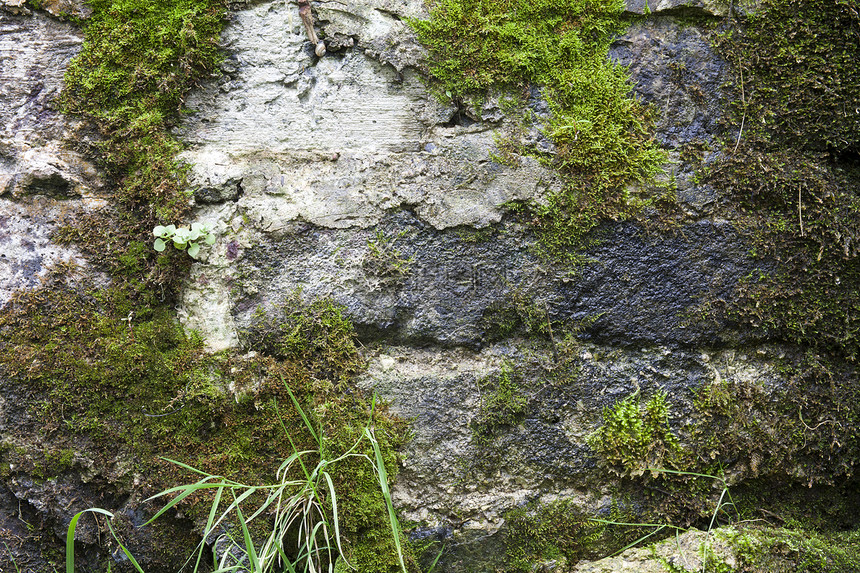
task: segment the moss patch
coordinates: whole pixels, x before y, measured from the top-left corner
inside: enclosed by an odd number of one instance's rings
[[[742,469],[749,477],[788,475],[807,485],[836,483],[853,477],[860,449],[854,429],[860,421],[860,398],[856,384],[856,367],[811,352],[786,358],[782,373],[787,380],[778,387],[766,387],[760,384],[733,380],[716,381],[699,389],[695,401],[697,423],[693,426],[690,437],[700,459],[718,462],[727,468]]]
[[[499,432],[516,425],[522,420],[528,400],[519,388],[519,377],[511,369],[510,365],[505,364],[497,375],[488,376],[477,382],[481,393],[481,401],[478,413],[470,425],[476,442],[482,446],[488,446],[492,440]]]
[[[390,477],[397,475],[396,449],[405,437],[405,425],[378,406],[371,419],[371,404],[348,380],[360,363],[351,324],[342,317],[340,308],[324,301],[285,311],[282,330],[267,329],[265,349],[280,354],[281,360],[263,354],[245,358],[204,354],[199,339],[187,336],[166,309],[133,307],[135,312],[127,315],[128,301],[120,290],[108,289],[94,293],[78,290],[57,276],[44,290],[19,294],[0,317],[0,367],[32,406],[28,414],[36,431],[59,445],[79,446],[75,436],[85,436],[91,444],[96,467],[108,466],[118,454],[130,464],[125,479],[131,480],[133,472],[147,476],[142,488],[149,494],[191,479],[185,470],[160,459],[168,456],[210,473],[250,483],[271,483],[279,463],[293,452],[285,430],[299,449],[309,449],[315,444],[287,395],[285,384],[295,393],[325,440],[326,454],[341,454],[354,443],[369,420],[373,423]],[[397,563],[383,499],[370,464],[354,458],[337,465],[331,473],[340,494],[340,523],[360,571],[383,572]],[[68,469],[71,451],[68,447],[47,453],[39,475]],[[199,497],[183,508],[190,517],[205,510],[206,496]]]
[[[188,269],[184,252],[158,258],[150,248],[152,228],[157,224],[178,223],[189,214],[189,197],[185,189],[186,168],[175,159],[182,146],[168,131],[179,116],[185,95],[199,78],[212,73],[219,58],[218,40],[223,21],[224,5],[220,0],[89,0],[93,15],[84,24],[85,37],[82,52],[73,60],[65,77],[66,86],[60,100],[62,111],[94,121],[104,139],[93,151],[100,156],[101,164],[114,184],[109,208],[77,220],[68,221],[59,234],[59,239],[77,243],[92,261],[102,264],[114,274],[116,280],[127,281],[143,295],[149,289],[172,287]]]
[[[632,97],[626,71],[606,58],[610,43],[627,25],[622,16],[623,0],[509,0],[439,0],[431,3],[430,20],[410,22],[422,42],[430,49],[430,71],[442,92],[456,100],[482,97],[488,88],[500,86],[512,89],[514,93],[527,93],[529,84],[539,85],[552,113],[543,130],[556,147],[553,155],[513,146],[515,151],[536,155],[568,176],[566,189],[547,198],[546,203],[523,206],[547,251],[567,259],[586,234],[603,221],[630,217],[655,198],[651,192],[633,193],[631,184],[643,185],[659,171],[665,157],[649,137],[648,111]],[[503,154],[510,156],[510,146],[502,145]]]
[[[794,342],[810,345],[856,361],[860,347],[860,293],[856,287],[860,282],[860,117],[855,103],[860,100],[860,11],[854,2],[834,0],[765,0],[759,9],[726,32],[717,45],[720,52],[734,67],[735,110],[731,120],[738,137],[727,143],[724,159],[713,168],[706,179],[731,197],[731,213],[756,246],[755,254],[778,262],[774,273],[750,277],[738,290],[738,297],[726,309],[728,316]]]
[[[860,568],[860,530],[830,534],[826,535],[805,530],[746,528],[739,531],[720,531],[720,537],[730,542],[737,554],[737,562],[730,571],[750,573],[846,573],[856,571]]]
[[[555,570],[567,570],[581,559],[599,559],[621,549],[648,533],[640,527],[619,524],[635,521],[633,514],[614,502],[606,514],[598,517],[586,513],[569,500],[560,500],[546,503],[534,501],[509,511],[505,514],[506,524],[506,548],[510,571],[533,571],[543,566]]]

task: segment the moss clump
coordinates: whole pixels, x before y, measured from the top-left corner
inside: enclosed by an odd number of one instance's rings
[[[856,481],[844,481],[837,486],[818,486],[786,479],[781,480],[765,479],[758,480],[752,479],[733,487],[732,492],[741,521],[761,520],[770,524],[796,530],[805,530],[827,535],[838,532],[844,532],[856,527],[856,517],[860,508],[860,490]]]
[[[730,543],[736,554],[736,562],[731,571],[750,573],[848,573],[860,570],[860,530],[827,534],[822,534],[805,530],[771,529],[748,527],[741,530],[720,530],[719,537]]]
[[[638,391],[610,407],[605,408],[603,414],[603,425],[587,437],[588,445],[593,448],[607,468],[619,475],[638,476],[650,470],[654,474],[656,469],[675,464],[681,453],[678,439],[669,427],[668,418],[669,412],[665,393],[659,390],[642,406]]]
[[[383,283],[388,283],[394,285],[402,284],[411,272],[411,266],[414,261],[414,256],[406,257],[395,244],[408,233],[404,230],[392,235],[386,235],[382,230],[378,230],[372,238],[368,239],[367,243],[368,251],[362,261],[362,267],[368,273],[381,279]]]
[[[539,84],[552,112],[543,129],[555,146],[555,154],[542,154],[534,150],[519,150],[540,156],[569,177],[564,190],[547,198],[544,204],[525,207],[544,246],[553,254],[565,257],[601,221],[628,218],[654,198],[647,191],[640,196],[630,192],[629,184],[646,184],[660,169],[665,157],[649,137],[647,110],[633,98],[625,70],[607,59],[610,42],[627,27],[622,17],[623,0],[439,0],[431,4],[430,20],[410,22],[422,42],[430,49],[430,71],[443,92],[456,99],[482,93],[494,85],[515,88]]]
[[[373,423],[389,476],[397,475],[396,449],[405,437],[405,425],[378,405],[375,409],[356,388],[347,388],[348,376],[361,363],[350,324],[330,302],[320,301],[288,312],[292,327],[278,335],[270,331],[267,340],[282,359],[263,355],[243,358],[202,353],[200,339],[186,335],[165,307],[147,309],[131,304],[122,290],[111,288],[92,293],[75,286],[65,273],[50,280],[44,289],[19,294],[0,315],[0,367],[17,395],[32,406],[26,414],[37,432],[50,435],[59,449],[46,453],[41,473],[60,471],[70,463],[71,450],[65,444],[77,448],[83,435],[94,449],[86,452],[97,468],[114,463],[117,455],[129,463],[128,480],[134,472],[145,475],[144,493],[153,493],[189,479],[186,471],[160,458],[174,458],[204,471],[249,483],[271,483],[279,463],[293,452],[285,430],[299,449],[313,449],[316,443],[291,404],[285,385],[297,396],[332,453],[348,450],[368,422]],[[370,556],[365,563],[357,556],[359,571],[378,572],[397,563],[382,494],[370,465],[352,459],[331,470],[336,489],[340,493],[341,527],[354,554]],[[182,507],[188,517],[204,512],[205,498]]]
[[[860,396],[856,387],[856,368],[811,352],[795,357],[787,357],[783,372],[787,380],[778,387],[727,379],[714,382],[699,389],[694,400],[697,422],[691,428],[689,439],[700,460],[710,463],[719,463],[729,471],[741,471],[748,477],[789,475],[806,485],[830,485],[853,477],[860,445],[853,429],[860,420]]]
[[[860,118],[855,105],[860,99],[860,72],[856,64],[860,56],[860,12],[854,3],[835,0],[765,0],[759,10],[745,17],[723,35],[717,46],[724,57],[735,66],[735,108],[731,123],[739,136],[728,143],[723,159],[709,172],[707,180],[731,197],[732,217],[745,229],[756,247],[756,254],[777,262],[774,272],[749,278],[738,290],[737,300],[728,305],[727,315],[793,342],[814,346],[856,361],[860,347],[860,294],[855,285],[860,284],[860,146]]]
[[[120,280],[127,280],[144,291],[159,285],[172,286],[188,266],[176,263],[188,258],[181,254],[171,256],[167,265],[153,252],[140,246],[150,244],[152,228],[157,224],[177,223],[189,213],[189,201],[184,186],[186,169],[175,158],[182,145],[166,131],[178,118],[185,95],[199,78],[212,72],[219,58],[218,43],[224,12],[223,2],[215,0],[90,0],[92,15],[86,24],[83,50],[72,62],[65,76],[66,86],[60,101],[62,111],[92,120],[104,138],[95,150],[115,187],[111,194],[111,206],[103,211],[67,223],[58,235],[60,239],[80,244],[93,261],[103,264]]]
[[[581,558],[584,550],[596,537],[596,524],[588,520],[588,516],[567,499],[552,503],[532,502],[524,506],[508,511],[505,515],[507,527],[507,553],[512,569],[516,571],[531,571],[537,562],[565,560],[570,566]]]
[[[623,548],[648,533],[638,526],[623,525],[637,520],[632,513],[614,502],[604,515],[597,516],[586,513],[572,501],[564,499],[545,503],[533,501],[505,513],[506,527],[506,549],[510,571],[533,571],[548,562],[552,562],[551,570],[567,570],[582,559],[599,559]]]
[[[473,435],[478,445],[487,446],[498,433],[504,429],[512,427],[521,421],[525,412],[527,398],[522,394],[516,374],[511,371],[510,365],[505,364],[497,375],[491,375],[480,380],[478,384],[481,395],[481,401],[478,413],[471,424]]]
[[[280,359],[301,363],[320,379],[344,380],[359,371],[364,364],[357,350],[353,325],[343,314],[343,309],[328,299],[322,299],[306,302],[302,301],[300,292],[295,292],[282,303],[277,311],[268,313],[258,308],[254,324],[240,333],[244,346]]]
[[[491,304],[485,312],[481,319],[486,338],[491,342],[507,338],[514,334],[519,334],[525,336],[549,336],[552,331],[552,326],[548,302],[542,304],[527,293],[520,289],[513,289],[508,295],[506,300]]]

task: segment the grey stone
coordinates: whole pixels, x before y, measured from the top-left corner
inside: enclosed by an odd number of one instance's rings
[[[230,280],[235,293],[243,293],[233,300],[232,317],[240,329],[252,326],[257,309],[271,310],[297,290],[310,299],[328,297],[344,306],[365,340],[380,339],[399,343],[480,346],[493,338],[493,325],[499,315],[514,312],[519,299],[561,324],[588,323],[583,336],[617,345],[658,344],[687,345],[725,343],[756,339],[753,331],[736,332],[726,323],[700,323],[692,318],[703,296],[728,297],[741,278],[763,265],[747,257],[747,249],[727,223],[703,222],[681,228],[675,237],[648,237],[633,224],[606,228],[598,244],[586,252],[589,262],[572,271],[550,265],[534,254],[535,242],[514,225],[502,225],[487,239],[472,243],[464,231],[437,231],[406,211],[386,219],[374,230],[332,230],[306,225],[289,234],[275,237],[261,236],[253,247],[244,250],[240,261],[243,277]],[[362,264],[377,233],[395,240],[402,259],[408,261],[409,272],[395,284],[378,279]],[[218,269],[200,270],[208,275],[207,285],[217,276]],[[215,312],[199,313],[214,320]]]
[[[560,360],[549,343],[513,339],[476,352],[460,348],[447,350],[382,345],[369,350],[369,368],[359,379],[359,385],[391,401],[391,409],[410,421],[413,438],[405,448],[402,467],[392,493],[403,518],[421,524],[415,535],[442,538],[449,545],[445,564],[458,571],[453,564],[469,556],[477,570],[493,570],[488,563],[504,559],[505,512],[529,501],[552,502],[563,498],[583,510],[600,513],[610,505],[605,470],[598,467],[587,441],[588,436],[601,424],[601,411],[634,393],[647,397],[660,390],[668,395],[672,430],[679,433],[694,411],[690,389],[730,381],[775,389],[784,381],[772,363],[784,350],[776,346],[761,346],[745,355],[733,350],[677,349],[661,346],[626,348],[580,342],[559,345]],[[487,389],[482,387],[488,377],[498,374],[506,363],[527,402],[522,416],[514,423],[493,433],[488,444],[477,439],[474,428]],[[751,475],[749,467],[725,467],[732,482]]]
[[[0,124],[0,305],[6,302],[15,290],[36,287],[51,265],[61,262],[71,262],[84,268],[87,264],[76,247],[56,245],[50,238],[63,217],[105,205],[96,195],[103,185],[102,176],[90,160],[74,149],[81,139],[89,139],[87,125],[63,116],[55,108],[53,102],[62,88],[62,79],[69,62],[79,51],[82,39],[81,32],[70,24],[57,21],[40,13],[27,17],[0,12],[0,116],[3,120]]]
[[[669,11],[681,11],[685,10],[713,16],[723,16],[727,14],[731,4],[730,0],[625,0],[626,10],[636,14],[651,14]]]
[[[651,105],[656,113],[656,136],[662,145],[672,148],[695,142],[712,143],[720,134],[719,121],[723,116],[727,101],[723,88],[727,63],[715,54],[706,32],[670,17],[658,17],[634,23],[626,33],[615,40],[609,52],[612,59],[628,67],[634,92],[643,101]]]
[[[314,3],[315,24],[330,53],[317,59],[292,3],[238,0],[222,38],[226,55],[220,73],[188,97],[191,113],[175,131],[186,143],[196,208],[192,219],[211,223],[218,243],[202,251],[182,290],[178,316],[187,329],[200,331],[209,350],[239,350],[258,324],[257,309],[272,313],[297,291],[307,300],[327,297],[342,305],[357,329],[369,366],[356,383],[390,401],[392,410],[411,422],[411,435],[392,495],[404,519],[418,524],[411,535],[450,543],[439,571],[494,570],[505,562],[506,511],[532,501],[569,500],[584,511],[606,511],[611,503],[605,472],[586,439],[600,425],[603,409],[634,393],[667,392],[672,430],[681,430],[693,415],[692,389],[732,379],[771,391],[785,382],[776,365],[785,349],[767,343],[767,333],[695,318],[704,298],[728,299],[741,278],[771,267],[747,257],[747,246],[730,223],[713,217],[717,192],[696,182],[695,172],[717,158],[727,67],[711,50],[708,35],[685,17],[725,17],[729,2],[654,0],[651,11],[613,44],[611,58],[629,67],[636,95],[657,110],[656,139],[667,149],[683,217],[672,233],[652,235],[635,223],[606,223],[578,267],[570,268],[543,258],[530,231],[507,214],[510,201],[540,201],[565,183],[539,161],[525,157],[515,167],[495,161],[496,137],[518,123],[503,112],[498,92],[477,104],[435,100],[421,76],[426,55],[403,19],[427,16],[420,0],[373,0]],[[63,72],[81,44],[81,31],[46,14],[87,16],[83,4],[59,0],[33,12],[18,0],[3,0],[0,15],[0,306],[18,289],[36,287],[51,264],[74,261],[91,284],[104,284],[75,248],[55,245],[50,238],[62,217],[100,207],[101,174],[79,150],[95,138],[87,125],[61,116],[51,104],[61,88]],[[50,570],[26,541],[18,514],[58,537],[73,511],[108,502],[129,525],[140,524],[147,509],[136,497],[140,480],[120,455],[96,468],[80,443],[71,471],[40,481],[20,468],[4,468],[0,494],[0,537],[10,539],[19,563],[34,571]],[[577,565],[558,560],[534,564],[537,571],[648,571],[664,559],[682,568],[702,567],[692,554],[715,536],[693,532],[646,553],[636,549],[611,560]],[[521,415],[483,441],[474,432],[486,396],[485,379],[513,369],[525,402]],[[0,379],[0,436],[28,455],[47,447],[22,405],[33,399],[25,386]],[[551,111],[535,85],[526,101],[536,120],[522,131],[522,142],[551,154],[556,150],[540,129]],[[135,555],[167,570],[144,536],[136,540]],[[725,469],[733,481],[759,475],[741,461]],[[551,321],[554,332],[530,333],[523,320]],[[97,499],[95,482],[117,488],[115,498]],[[94,526],[79,532],[85,545],[98,538]],[[628,11],[645,14],[645,2],[629,1]],[[384,244],[382,260],[369,246]],[[699,157],[684,153],[698,145]]]

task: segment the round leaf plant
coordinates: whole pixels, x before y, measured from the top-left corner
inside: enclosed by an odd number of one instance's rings
[[[172,241],[173,245],[180,250],[184,250],[187,248],[188,255],[197,260],[200,250],[200,242],[210,245],[215,243],[215,237],[209,224],[199,222],[191,224],[191,227],[177,227],[174,225],[163,226],[159,225],[153,228],[153,234],[156,238],[154,242],[154,249],[158,252],[162,252],[166,249],[168,241]]]

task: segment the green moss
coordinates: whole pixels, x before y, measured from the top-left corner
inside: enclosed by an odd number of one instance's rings
[[[496,435],[503,429],[512,427],[520,422],[524,415],[527,402],[527,398],[522,393],[516,373],[511,371],[511,366],[506,363],[498,374],[486,377],[478,381],[478,386],[481,393],[481,401],[478,412],[471,425],[474,438],[479,445],[488,446]]]
[[[479,229],[468,227],[457,227],[457,238],[464,243],[471,244],[480,244],[488,241],[498,234],[498,230],[492,226]]]
[[[604,409],[602,426],[588,436],[587,442],[609,469],[619,475],[641,475],[648,471],[655,473],[657,468],[664,468],[676,464],[681,452],[678,439],[669,427],[668,420],[669,411],[664,392],[658,391],[642,406],[639,393],[635,392],[611,407]]]
[[[548,336],[552,329],[547,303],[542,304],[527,293],[519,289],[512,289],[505,300],[491,304],[482,317],[482,325],[486,336],[489,341],[495,341],[507,338],[514,334],[520,334],[526,336]]]
[[[860,568],[860,530],[828,534],[821,534],[804,530],[772,529],[747,527],[739,531],[720,531],[720,537],[729,541],[737,555],[734,571],[741,571],[749,573],[846,573],[856,571]]]
[[[259,308],[253,326],[240,333],[244,345],[280,359],[301,363],[314,373],[316,377],[337,380],[345,379],[359,371],[364,365],[356,346],[353,324],[343,315],[343,308],[326,299],[307,302],[302,301],[300,292],[295,292],[284,301],[276,312],[268,313]]]
[[[251,483],[271,483],[279,463],[293,452],[285,430],[300,450],[315,445],[287,395],[285,384],[297,395],[332,452],[346,451],[370,420],[383,452],[389,476],[397,475],[396,448],[403,444],[405,425],[378,404],[371,418],[371,405],[347,378],[361,365],[351,324],[331,302],[317,301],[286,313],[280,339],[267,330],[263,350],[279,356],[241,357],[203,354],[200,339],[185,334],[168,309],[131,307],[122,290],[110,288],[94,293],[78,290],[57,275],[44,289],[20,294],[0,316],[0,366],[33,406],[28,415],[60,444],[84,435],[93,444],[96,468],[120,453],[135,472],[148,477],[142,487],[150,493],[190,480],[185,470],[163,461],[162,457],[176,459],[207,472]],[[368,460],[356,458],[333,467],[332,474],[340,499],[341,527],[360,563],[367,556],[359,571],[378,572],[397,563],[384,502]],[[39,475],[54,476],[73,461],[73,450],[62,446],[46,453]],[[203,510],[198,499],[183,509],[191,518]],[[110,452],[104,460],[98,452]]]
[[[368,240],[367,245],[368,251],[362,261],[362,268],[370,274],[380,278],[384,282],[389,282],[395,284],[401,284],[410,274],[411,266],[414,261],[414,256],[406,257],[396,246],[397,242],[406,235],[408,231],[404,230],[392,235],[385,234],[382,230],[378,230],[373,237]]]
[[[856,517],[860,508],[860,491],[856,480],[846,480],[838,485],[814,485],[810,487],[808,483],[793,481],[789,479],[752,479],[732,488],[732,494],[740,514],[739,518],[743,521],[762,520],[772,525],[794,530],[803,530],[827,535],[852,529],[856,526]]]
[[[505,517],[507,528],[507,553],[512,569],[516,571],[531,571],[536,563],[564,559],[569,566],[580,559],[586,547],[594,542],[598,528],[585,514],[570,501],[563,500],[552,503],[533,502],[506,512]]]
[[[730,378],[717,380],[698,389],[694,401],[696,422],[689,427],[687,439],[698,458],[706,463],[718,463],[727,469],[741,469],[749,476],[792,476],[805,485],[830,484],[852,478],[857,462],[858,443],[853,429],[860,420],[860,396],[856,387],[856,367],[811,351],[797,356],[786,356],[781,373],[786,380],[778,386]]]
[[[510,571],[533,571],[550,561],[554,563],[553,570],[567,570],[582,559],[600,559],[624,548],[649,532],[636,525],[625,525],[637,520],[632,513],[614,500],[608,511],[598,516],[586,513],[571,500],[563,499],[545,503],[533,501],[505,513],[506,527],[506,552]]]
[[[168,131],[178,118],[186,93],[200,77],[212,73],[219,58],[218,39],[222,25],[224,10],[221,0],[89,0],[93,15],[86,21],[83,49],[70,65],[65,78],[65,89],[60,99],[62,111],[94,121],[104,138],[92,151],[98,153],[112,184],[110,207],[66,223],[58,235],[58,239],[79,244],[92,260],[109,269],[118,281],[126,281],[144,297],[146,291],[165,286],[170,290],[187,269],[184,254],[170,256],[169,264],[160,264],[164,258],[140,246],[152,243],[151,230],[158,223],[177,223],[189,214],[189,198],[185,190],[185,167],[175,159],[182,146]]]
[[[543,129],[556,147],[552,156],[521,148],[519,152],[537,155],[567,176],[564,190],[547,198],[545,203],[528,205],[525,209],[545,248],[552,254],[565,258],[599,222],[630,217],[656,198],[643,187],[660,169],[665,157],[649,137],[647,110],[632,97],[626,71],[606,58],[611,41],[627,27],[622,17],[623,0],[503,0],[439,0],[431,5],[430,20],[409,22],[430,51],[430,71],[441,91],[458,100],[471,98],[479,100],[488,88],[498,86],[523,89],[529,84],[539,85],[552,113]],[[641,193],[632,191],[631,183],[642,189]],[[506,158],[511,150],[502,145]]]

